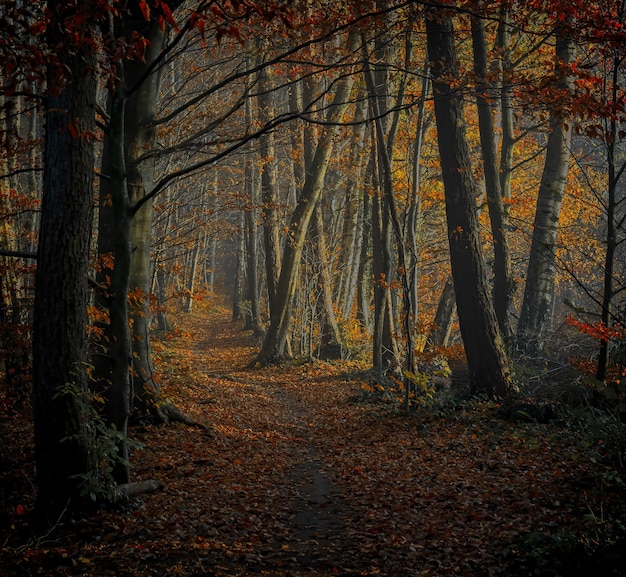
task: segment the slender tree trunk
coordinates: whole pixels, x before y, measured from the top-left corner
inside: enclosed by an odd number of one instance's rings
[[[454,289],[454,282],[451,276],[446,281],[439,300],[433,324],[427,338],[425,350],[431,351],[439,347],[443,347],[447,346],[451,333],[454,317],[456,310],[456,301]]]
[[[398,356],[394,339],[395,324],[391,294],[392,281],[394,277],[392,235],[392,228],[388,203],[392,188],[391,177],[387,172],[383,155],[393,148],[393,139],[386,95],[389,78],[385,69],[377,66],[373,71],[367,69],[366,79],[371,113],[374,118],[381,117],[372,128],[372,141],[375,145],[372,150],[371,165],[375,193],[372,200],[372,226],[374,301],[374,326],[372,346],[372,367],[381,370],[398,369]],[[383,46],[382,39],[378,38],[374,52],[376,59],[381,62],[388,62],[391,55]],[[365,53],[366,42],[363,34],[363,48]]]
[[[337,81],[334,99],[327,112],[327,120],[334,125],[326,129],[321,135],[315,151],[315,155],[308,171],[300,198],[292,216],[288,230],[288,236],[283,255],[279,280],[274,300],[270,307],[273,314],[267,334],[257,360],[263,363],[272,362],[284,357],[294,296],[297,284],[299,266],[303,247],[313,210],[321,195],[325,176],[333,148],[333,140],[338,130],[337,124],[341,119],[347,106],[353,82],[352,76],[347,76]],[[354,39],[348,42],[350,46],[354,46]]]
[[[427,15],[426,24],[429,57],[433,63],[433,86],[439,150],[445,194],[447,223],[452,271],[461,333],[463,338],[473,393],[483,391],[492,396],[502,397],[508,394],[511,384],[508,363],[488,288],[479,232],[476,202],[476,186],[472,176],[469,152],[466,137],[462,93],[452,86],[450,78],[458,78],[458,68],[452,20],[441,11],[434,10]]]
[[[566,182],[570,156],[571,134],[571,121],[563,117],[561,109],[555,101],[550,116],[550,133],[548,138],[544,168],[538,194],[533,233],[524,294],[517,332],[518,347],[530,354],[536,354],[542,347],[552,323],[557,239],[562,200]],[[559,79],[558,86],[565,90],[571,88],[571,79],[568,74],[567,67],[574,59],[575,46],[571,37],[557,34],[555,58],[555,73]]]
[[[357,107],[354,119],[355,123],[353,141],[349,164],[351,168],[347,174],[347,180],[345,186],[345,211],[341,245],[342,249],[339,267],[341,273],[338,290],[340,311],[344,319],[350,318],[356,293],[356,288],[359,281],[358,273],[360,268],[363,219],[364,189],[363,183],[364,161],[366,157],[363,153],[366,135],[366,125],[363,121],[367,114],[367,100],[362,98],[362,103]]]
[[[191,251],[189,257],[188,276],[185,288],[186,293],[183,308],[184,312],[191,313],[193,308],[194,297],[197,273],[200,251],[201,237],[197,238],[195,246]]]
[[[261,182],[261,190],[263,206],[262,213],[265,254],[265,268],[270,318],[275,317],[276,312],[273,308],[275,303],[281,264],[278,201],[278,189],[276,179],[274,140],[273,133],[262,135],[259,141],[259,147],[262,165]],[[260,72],[259,81],[259,120],[262,126],[274,116],[273,105],[271,97],[271,81],[269,77],[269,70],[264,69]]]
[[[605,140],[606,144],[607,177],[608,183],[606,210],[607,227],[605,239],[606,243],[603,276],[603,284],[601,318],[602,324],[608,329],[613,323],[613,312],[615,258],[618,242],[617,233],[619,226],[617,219],[617,199],[619,178],[623,175],[625,165],[617,172],[616,167],[616,144],[618,136],[618,122],[614,116],[609,123]],[[608,371],[610,338],[606,337],[600,340],[597,365],[596,378],[600,381],[606,381]],[[618,91],[620,75],[620,63],[618,54],[613,54],[613,61],[611,103],[616,104],[618,100]]]
[[[246,253],[246,231],[244,210],[239,213],[239,225],[237,233],[237,239],[236,268],[234,283],[232,310],[232,320],[237,321],[245,318],[245,310],[243,305],[246,294],[246,264],[247,260]]]
[[[257,221],[260,192],[260,183],[256,172],[253,168],[251,160],[247,159],[245,169],[246,173],[245,182],[249,205],[245,211],[246,258],[246,279],[247,283],[246,290],[247,300],[250,304],[246,316],[246,328],[253,331],[254,336],[258,337],[262,335],[260,312],[259,268],[258,243],[259,239]]]
[[[359,266],[357,280],[357,319],[365,330],[369,333],[373,335],[373,329],[370,310],[370,306],[372,297],[372,279],[373,275],[372,262],[372,247],[373,243],[372,234],[372,221],[373,209],[370,207],[373,200],[367,192],[364,192],[363,199],[361,237],[361,254],[359,260]],[[368,166],[366,173],[365,183],[369,183],[371,170]]]
[[[499,65],[500,87],[501,138],[500,153],[500,186],[503,199],[511,199],[511,182],[513,167],[513,154],[515,141],[513,107],[513,92],[510,78],[512,70],[509,25],[509,16],[507,3],[503,2],[501,6],[500,21],[497,36],[497,45],[500,55]],[[508,226],[508,211],[505,203],[504,210],[505,226]],[[512,284],[511,289],[511,299],[515,288]]]
[[[45,100],[46,122],[44,161],[46,166],[40,228],[34,311],[33,346],[33,406],[37,492],[36,513],[43,523],[54,524],[66,507],[78,507],[89,498],[81,494],[84,483],[96,473],[92,431],[87,413],[88,393],[86,332],[88,295],[89,253],[93,213],[94,148],[91,141],[82,137],[84,132],[95,130],[95,102],[97,81],[94,73],[95,57],[79,50],[74,54],[63,53],[59,55],[69,72],[69,84]],[[53,21],[50,26],[51,45],[64,42],[57,31],[63,28],[63,22],[54,22],[55,14],[65,12],[60,2],[49,2]],[[51,75],[49,86],[56,83]]]
[[[104,145],[107,150],[105,155],[108,159],[106,176],[101,183],[101,194],[111,199],[111,247],[113,255],[113,268],[111,272],[108,301],[109,307],[109,325],[106,331],[108,346],[108,358],[110,365],[110,388],[107,395],[107,413],[108,421],[121,435],[117,440],[117,458],[113,464],[113,473],[115,481],[119,484],[130,482],[130,477],[126,439],[131,397],[130,356],[131,345],[128,317],[128,296],[130,261],[130,228],[131,216],[126,177],[124,146],[124,109],[125,105],[124,86],[118,85],[111,95],[110,121]],[[103,235],[110,231],[105,230],[99,232]],[[119,64],[118,69],[122,69],[123,65]]]
[[[427,129],[426,116],[426,101],[429,91],[430,81],[429,77],[428,62],[424,67],[421,96],[420,96],[412,162],[412,177],[410,185],[410,197],[406,217],[407,245],[407,281],[411,309],[416,319],[419,311],[419,298],[418,294],[419,278],[419,241],[421,237],[422,220],[421,193],[421,165],[422,147]]]
[[[493,297],[495,311],[501,333],[507,342],[513,332],[509,320],[509,312],[511,307],[510,272],[510,254],[508,238],[505,227],[505,219],[494,126],[492,103],[496,100],[489,87],[488,73],[487,50],[483,20],[479,17],[472,17],[471,21],[474,57],[474,69],[477,79],[476,94],[479,122],[479,128],[488,208],[490,218],[494,259],[494,274]]]
[[[333,286],[329,262],[329,256],[324,231],[321,201],[317,201],[311,221],[310,234],[317,255],[321,281],[319,288],[323,307],[322,317],[320,325],[321,336],[320,340],[321,356],[325,355],[329,350],[343,345],[338,323],[335,314],[335,304],[333,298]]]

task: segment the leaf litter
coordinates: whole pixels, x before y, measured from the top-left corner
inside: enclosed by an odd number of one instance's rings
[[[180,425],[144,425],[131,428],[131,436],[144,445],[132,454],[134,480],[159,479],[164,489],[132,501],[121,510],[104,510],[88,519],[62,524],[47,538],[35,538],[29,533],[27,509],[33,506],[32,427],[27,416],[2,420],[0,428],[6,442],[1,454],[0,575],[231,576],[260,575],[283,577],[346,575],[506,576],[516,564],[529,575],[551,575],[539,561],[526,565],[520,539],[530,535],[578,535],[578,542],[602,534],[603,525],[626,520],[623,487],[601,487],[593,481],[597,471],[567,430],[558,425],[516,424],[497,420],[489,403],[469,403],[458,411],[424,420],[405,416],[382,405],[354,401],[368,388],[346,363],[314,362],[248,369],[259,344],[224,312],[196,312],[183,317],[179,330],[154,342],[156,362],[164,391],[187,415],[209,427],[207,431]]]

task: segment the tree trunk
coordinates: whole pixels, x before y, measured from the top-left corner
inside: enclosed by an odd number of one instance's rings
[[[107,174],[101,182],[101,194],[111,201],[111,209],[101,206],[101,210],[111,211],[111,228],[99,231],[100,236],[111,233],[110,241],[113,257],[113,268],[110,272],[110,284],[106,300],[109,306],[109,324],[105,332],[108,348],[105,352],[110,367],[100,378],[106,378],[107,372],[110,376],[110,386],[107,392],[107,421],[123,435],[117,438],[117,457],[112,465],[114,479],[118,484],[130,482],[126,437],[130,405],[131,390],[130,367],[130,332],[128,318],[128,295],[130,260],[130,228],[131,216],[126,177],[124,150],[124,115],[125,99],[123,85],[118,85],[111,95],[110,121],[104,143]],[[123,65],[119,64],[118,69],[122,69]],[[104,220],[102,213],[100,223]]]
[[[510,39],[510,34],[509,30],[510,22],[507,3],[502,2],[500,12],[500,20],[497,35],[497,49],[500,54],[499,66],[500,88],[501,137],[500,156],[500,186],[503,199],[511,199],[511,182],[513,167],[513,152],[515,143],[513,105],[512,101],[513,92],[510,78],[512,70]],[[508,211],[505,203],[504,208],[505,226],[508,226]],[[514,286],[511,286],[511,293],[514,293]]]
[[[333,285],[330,270],[328,250],[324,234],[323,219],[321,201],[317,201],[311,221],[310,236],[317,255],[321,281],[319,288],[322,297],[321,302],[323,306],[322,317],[320,323],[320,355],[323,359],[327,354],[333,356],[335,347],[341,349],[343,343],[335,313],[335,305],[333,299]]]
[[[452,271],[457,304],[457,311],[467,359],[473,393],[482,391],[491,396],[503,397],[509,393],[511,382],[507,359],[488,288],[479,232],[476,203],[476,186],[472,176],[469,152],[466,137],[462,93],[453,87],[450,79],[458,77],[458,68],[452,20],[441,11],[433,10],[427,16],[426,23],[428,50],[433,66],[433,87],[439,150],[445,194],[447,223]]]
[[[374,119],[375,167],[376,183],[379,194],[374,201],[374,249],[380,249],[380,256],[374,256],[374,278],[378,294],[375,298],[375,329],[373,343],[373,366],[380,369],[392,368],[397,371],[401,365],[401,354],[397,345],[394,308],[393,280],[397,275],[401,284],[403,301],[402,328],[405,345],[405,374],[414,370],[413,356],[414,352],[412,324],[413,316],[407,272],[405,243],[393,189],[392,159],[399,118],[406,82],[406,75],[400,76],[395,103],[391,102],[388,93],[391,81],[388,66],[394,59],[395,44],[377,34],[373,55],[376,62],[382,62],[383,66],[366,64],[364,72],[371,113]],[[411,35],[407,31],[404,70],[408,69],[411,50]],[[405,376],[405,406],[408,410],[409,384]],[[363,34],[363,46],[364,58],[367,62],[367,42]],[[395,263],[391,238],[395,239]]]
[[[246,235],[245,219],[244,210],[239,213],[239,224],[237,232],[236,244],[237,244],[236,260],[235,275],[233,291],[232,312],[232,320],[237,321],[245,318],[245,310],[243,305],[246,294]]]
[[[153,124],[156,112],[160,81],[160,74],[158,69],[145,76],[151,65],[160,54],[164,43],[164,31],[157,22],[152,22],[147,32],[150,42],[143,61],[136,59],[125,63],[125,81],[130,94],[127,102],[125,118],[126,162],[129,195],[133,215],[130,234],[131,252],[129,289],[131,296],[130,316],[132,329],[132,347],[134,410],[138,416],[150,416],[165,422],[177,421],[192,425],[198,425],[183,414],[170,402],[163,398],[159,384],[154,380],[150,339],[150,306],[149,299],[151,286],[150,259],[152,220],[152,200],[145,201],[145,196],[153,189],[155,162],[154,157],[144,158],[145,153],[155,150],[156,140],[156,130]]]
[[[277,314],[273,309],[275,301],[281,264],[280,257],[280,241],[278,205],[274,143],[273,133],[262,135],[259,141],[259,147],[262,165],[261,182],[261,192],[263,205],[262,212],[265,254],[265,267],[270,319]],[[264,69],[260,72],[259,81],[259,119],[261,126],[268,122],[274,116],[273,105],[271,97],[271,82],[268,76],[270,70]]]
[[[425,351],[431,351],[439,347],[443,347],[447,346],[450,336],[456,309],[456,301],[454,289],[454,282],[451,276],[446,281],[439,300],[433,324],[427,337]]]
[[[245,167],[245,183],[249,205],[244,213],[245,221],[246,251],[246,299],[249,303],[249,308],[246,312],[246,328],[253,331],[254,336],[260,337],[262,333],[260,314],[259,268],[258,245],[258,228],[257,224],[258,208],[260,197],[260,183],[256,172],[253,168],[251,159],[247,159]],[[245,107],[250,119],[249,104]]]
[[[88,419],[88,393],[86,331],[88,295],[89,252],[93,213],[94,146],[90,140],[82,137],[85,132],[95,130],[95,102],[97,81],[94,73],[95,57],[79,50],[74,55],[61,52],[60,56],[70,75],[69,83],[56,94],[45,99],[46,123],[44,161],[45,167],[34,311],[33,346],[33,410],[35,437],[36,478],[38,487],[36,513],[43,523],[54,524],[66,508],[77,508],[89,498],[82,491],[88,481],[97,474],[93,444],[92,428]],[[62,22],[53,21],[50,26],[51,44],[55,45],[64,40],[57,30],[62,29]],[[63,17],[64,10],[60,2],[49,2],[53,19],[58,9]],[[48,86],[55,86],[55,78],[51,75]]]
[[[321,195],[325,176],[333,148],[333,141],[338,129],[338,124],[347,106],[353,82],[351,75],[339,80],[336,84],[336,90],[332,104],[328,108],[327,121],[333,125],[325,129],[318,141],[313,160],[307,173],[302,192],[291,219],[281,265],[279,281],[274,299],[270,306],[272,313],[270,325],[257,361],[263,363],[273,362],[284,357],[294,296],[297,284],[300,259],[310,220],[316,204]],[[354,39],[348,42],[350,46],[354,46]]]
[[[143,155],[148,151],[155,150],[156,132],[150,125],[156,114],[159,81],[158,72],[153,72],[129,97],[126,108],[126,159],[130,202],[134,209],[131,230],[131,246],[132,252],[130,275],[131,310],[134,404],[134,408],[141,414],[156,414],[164,418],[160,413],[159,385],[153,379],[153,371],[149,329],[151,316],[149,301],[151,286],[150,254],[152,223],[152,201],[143,202],[144,197],[151,190],[154,176],[154,159],[142,160]],[[154,25],[150,38],[152,43],[147,52],[145,62],[134,60],[125,64],[126,86],[133,87],[144,74],[150,64],[159,53],[163,44],[163,32]],[[138,201],[142,204],[136,209]]]
[[[362,218],[361,237],[360,246],[361,254],[359,260],[359,265],[357,279],[357,319],[363,328],[371,335],[373,331],[371,316],[372,282],[373,271],[372,268],[372,217],[373,211],[371,208],[372,198],[365,190],[363,195]],[[366,169],[365,185],[369,184],[371,168]]]
[[[341,257],[339,268],[341,274],[338,293],[341,313],[344,319],[349,319],[352,311],[359,280],[358,274],[360,266],[363,220],[364,216],[363,210],[365,190],[363,184],[364,161],[365,157],[361,151],[365,148],[366,128],[365,120],[367,113],[367,100],[363,99],[356,109],[354,121],[355,125],[349,164],[351,168],[347,175],[347,180],[345,186],[345,213],[341,244],[342,248]]]
[[[424,66],[422,86],[419,102],[417,123],[414,144],[413,156],[411,162],[411,166],[410,199],[408,205],[406,217],[407,245],[407,282],[409,289],[410,306],[416,320],[419,312],[419,297],[418,293],[419,279],[419,243],[421,238],[423,219],[421,201],[421,166],[422,148],[426,132],[428,127],[426,121],[426,101],[429,91],[430,80],[428,70],[428,62]]]
[[[530,354],[536,354],[542,347],[552,323],[557,241],[561,205],[566,182],[570,155],[571,133],[571,121],[563,117],[559,104],[555,101],[550,116],[550,133],[548,138],[544,168],[538,194],[533,233],[524,294],[517,332],[518,347]],[[567,67],[574,59],[575,46],[571,37],[556,34],[555,71],[558,78],[558,87],[564,90],[570,89],[572,81],[567,72]]]
[[[607,223],[605,256],[604,260],[601,322],[608,330],[614,322],[613,302],[615,295],[614,284],[615,258],[618,245],[618,232],[620,225],[617,213],[618,203],[618,189],[619,181],[624,172],[626,164],[622,164],[620,169],[616,170],[616,144],[618,137],[618,125],[616,117],[611,117],[605,139],[608,183],[607,198],[605,205]],[[605,381],[608,373],[610,340],[608,336],[601,339],[598,354],[596,377],[599,381]],[[619,96],[618,92],[620,76],[620,58],[614,53],[613,58],[613,68],[611,78],[611,85],[610,101],[613,105],[617,105]]]
[[[500,176],[500,169],[498,165],[492,102],[496,101],[489,87],[487,53],[484,25],[484,21],[479,17],[472,17],[471,22],[474,57],[474,71],[476,75],[476,95],[482,156],[488,208],[490,218],[494,259],[493,270],[494,274],[493,297],[495,312],[501,334],[507,342],[513,332],[509,320],[512,292],[510,288],[510,251],[505,226],[505,219]]]

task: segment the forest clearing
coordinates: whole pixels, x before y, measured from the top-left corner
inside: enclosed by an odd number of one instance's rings
[[[247,369],[258,344],[227,311],[203,309],[182,318],[178,329],[155,342],[158,370],[167,394],[191,417],[206,426],[205,430],[181,424],[132,426],[129,435],[143,446],[132,451],[134,480],[158,479],[162,489],[72,522],[62,521],[44,536],[31,536],[27,512],[34,503],[30,419],[3,410],[0,428],[5,444],[0,453],[1,519],[0,575],[85,576],[320,576],[326,575],[541,576],[626,575],[622,526],[626,513],[623,483],[609,480],[605,470],[593,461],[584,435],[565,419],[547,424],[510,422],[499,416],[494,402],[470,400],[459,391],[456,403],[407,416],[392,405],[373,399],[355,363],[317,361]]]

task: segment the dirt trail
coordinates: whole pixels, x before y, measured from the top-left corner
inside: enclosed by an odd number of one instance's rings
[[[131,451],[133,480],[159,479],[164,488],[118,509],[104,509],[92,517],[61,524],[43,540],[33,539],[24,513],[34,498],[32,460],[22,449],[32,434],[28,419],[14,419],[6,451],[14,459],[0,470],[4,487],[16,487],[4,496],[5,509],[0,511],[0,577],[19,575],[106,577],[314,577],[383,575],[393,577],[525,577],[529,575],[624,575],[623,550],[617,562],[563,546],[601,533],[614,520],[626,519],[624,487],[594,484],[598,471],[568,429],[557,425],[515,424],[498,419],[490,403],[466,403],[443,415],[405,416],[391,410],[394,404],[371,403],[377,385],[352,379],[346,364],[307,363],[248,369],[259,345],[224,313],[207,308],[181,318],[179,331],[153,341],[162,390],[187,414],[208,427],[204,430],[178,424],[132,427],[130,436],[144,445]]]
[[[250,369],[249,365],[259,345],[242,332],[240,323],[230,322],[226,314],[210,318],[205,326],[192,326],[191,340],[197,369],[206,376],[210,389],[225,383],[246,396],[246,402],[238,403],[236,419],[242,431],[264,431],[277,439],[269,456],[276,464],[276,468],[262,469],[249,501],[261,503],[260,508],[275,514],[284,527],[268,545],[272,549],[263,551],[256,570],[278,575],[281,570],[293,575],[302,570],[307,574],[337,573],[349,557],[350,540],[346,534],[346,525],[350,517],[349,509],[342,498],[340,489],[332,480],[326,465],[322,447],[327,443],[318,437],[324,433],[314,425],[319,419],[320,404],[309,403],[310,397],[303,393],[307,386],[306,369],[302,367],[270,369]],[[255,396],[266,404],[262,411],[255,402]],[[277,491],[284,500],[280,503],[274,502]],[[201,420],[208,422],[212,418],[205,414]],[[279,488],[275,474],[280,471]],[[234,451],[245,452],[245,448],[240,446]],[[347,573],[350,569],[343,567],[340,572]]]
[[[184,321],[190,338],[178,338],[167,344],[168,355],[194,355],[185,367],[170,363],[171,373],[166,376],[176,398],[185,403],[185,389],[190,393],[186,410],[212,428],[214,434],[204,442],[183,440],[184,446],[193,446],[194,462],[211,462],[205,469],[182,467],[191,478],[184,499],[191,527],[180,531],[193,545],[197,563],[186,554],[183,565],[187,574],[292,576],[371,575],[415,575],[495,577],[533,574],[536,568],[517,559],[519,573],[502,572],[520,550],[519,539],[523,535],[583,531],[588,510],[620,515],[623,501],[581,488],[579,479],[589,478],[589,467],[567,432],[556,427],[509,424],[495,418],[488,405],[471,405],[445,416],[432,416],[427,422],[391,413],[384,406],[350,402],[367,385],[344,376],[345,366],[319,363],[248,369],[259,345],[224,314],[210,317],[195,315]],[[165,429],[163,440],[157,439],[161,456],[181,451],[181,442]],[[180,481],[181,468],[176,465],[171,472],[173,487]],[[174,490],[162,496],[171,506]]]

